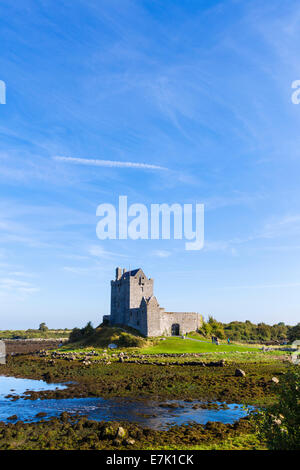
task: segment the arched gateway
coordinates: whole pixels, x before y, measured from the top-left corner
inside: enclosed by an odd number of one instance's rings
[[[178,323],[174,323],[173,325],[172,323],[171,332],[172,336],[179,336],[180,332],[180,325]]]

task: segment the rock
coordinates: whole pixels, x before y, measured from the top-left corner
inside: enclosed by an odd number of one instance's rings
[[[112,443],[114,444],[112,445],[119,446],[120,446],[122,442],[120,441],[122,440],[115,438],[117,439],[114,439]]]
[[[135,440],[131,438],[127,439],[125,442],[125,444],[130,445],[134,445],[135,444]]]
[[[123,427],[119,427],[117,431],[116,438],[116,439],[120,438],[124,438],[126,434],[126,432],[124,428]]]
[[[115,431],[112,427],[108,426],[107,426],[103,429],[102,434],[102,438],[107,439],[112,439],[115,435]]]
[[[46,372],[46,373],[42,375],[42,378],[47,382],[51,382],[53,379],[51,372]]]
[[[246,373],[241,369],[236,369],[235,372],[235,377],[245,377],[246,375]]]
[[[37,418],[41,418],[46,416],[48,415],[44,412],[40,412],[36,414],[35,417]]]
[[[13,420],[17,420],[18,418],[18,416],[17,415],[13,415],[9,417],[6,419],[13,421]]]
[[[279,382],[279,379],[276,377],[272,377],[271,381],[276,384],[280,383]]]

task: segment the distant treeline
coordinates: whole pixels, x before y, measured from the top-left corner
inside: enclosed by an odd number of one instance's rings
[[[286,341],[291,342],[297,339],[300,339],[300,322],[295,326],[289,326],[282,322],[274,325],[268,325],[264,323],[254,324],[251,321],[247,320],[245,322],[235,321],[228,323],[219,322],[211,316],[206,323],[205,321],[202,327],[199,331],[199,333],[206,337],[213,335],[217,336],[220,339],[225,339],[229,338],[234,341],[268,342],[269,341],[284,342]]]
[[[39,329],[15,330],[0,330],[0,339],[35,339],[42,338],[47,339],[47,338],[51,339],[60,338],[68,338],[71,330],[67,329],[48,329],[45,323],[41,323]]]
[[[235,321],[228,323],[219,322],[214,318],[211,315],[206,323],[205,320],[202,326],[197,333],[206,338],[211,338],[211,336],[215,336],[221,340],[227,340],[228,337],[232,341],[258,343],[276,342],[281,343],[286,342],[290,343],[297,339],[300,340],[300,322],[295,326],[286,325],[282,322],[271,326],[264,323],[254,324],[248,320],[244,322]],[[86,342],[89,338],[93,338],[93,341],[98,344],[106,335],[104,343],[109,339],[112,343],[116,338],[111,336],[117,334],[122,336],[126,335],[126,346],[138,346],[137,341],[137,337],[140,333],[127,327],[128,331],[125,333],[114,331],[112,327],[106,327],[105,330],[104,325],[95,329],[89,321],[86,326],[82,328],[74,328],[71,333],[69,339],[70,343],[80,341]],[[121,340],[118,336],[118,344]]]

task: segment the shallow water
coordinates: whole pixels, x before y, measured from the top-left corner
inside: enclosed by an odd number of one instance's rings
[[[17,415],[19,420],[32,422],[41,420],[36,415],[41,412],[47,413],[47,417],[56,416],[63,412],[84,414],[91,419],[99,421],[124,420],[137,423],[143,426],[155,429],[167,429],[175,425],[188,424],[192,422],[204,424],[210,421],[219,421],[225,423],[232,423],[247,414],[241,405],[229,404],[227,409],[192,409],[202,403],[196,400],[189,402],[178,400],[169,400],[162,402],[121,398],[106,399],[100,398],[82,398],[35,400],[28,400],[20,399],[13,401],[4,397],[9,394],[21,395],[28,389],[33,391],[60,389],[66,386],[58,384],[48,384],[42,381],[0,376],[0,421],[7,421],[7,418],[13,415]]]

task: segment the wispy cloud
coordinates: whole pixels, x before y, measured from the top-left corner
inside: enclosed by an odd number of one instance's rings
[[[232,246],[233,242],[232,240],[228,241],[224,241],[220,240],[218,241],[205,241],[204,246],[204,248],[203,248],[205,252],[220,252],[229,253],[234,256],[238,255],[237,254],[237,250]]]
[[[39,288],[27,282],[10,278],[0,278],[0,296],[12,294],[13,293],[14,297],[17,293],[22,295],[27,294],[31,294],[35,293],[39,291]]]
[[[145,163],[126,162],[109,160],[105,160],[91,159],[71,157],[60,156],[56,156],[52,158],[55,160],[74,164],[90,166],[108,167],[121,168],[134,168],[148,170],[162,170],[164,171],[169,169],[167,168],[156,165]]]
[[[166,258],[170,256],[171,254],[171,252],[170,251],[162,250],[157,250],[153,252],[153,255],[161,258]]]
[[[237,253],[236,247],[249,243],[254,242],[267,240],[268,241],[278,239],[286,240],[295,237],[299,238],[300,230],[300,214],[293,214],[291,215],[285,215],[278,218],[273,217],[266,221],[260,230],[257,231],[244,237],[237,237],[227,240],[205,241],[204,251],[229,252],[235,256]],[[285,245],[265,246],[263,248],[264,250],[275,251],[286,251],[297,250],[300,248],[299,244],[291,244]]]
[[[289,288],[298,287],[300,286],[300,282],[294,282],[290,283],[286,283],[270,284],[261,284],[251,285],[223,286],[219,288],[223,289],[258,289],[277,288]]]
[[[126,255],[118,253],[119,252],[113,252],[103,249],[101,246],[97,245],[93,245],[88,250],[90,255],[99,258],[104,258],[121,257],[127,257]]]

